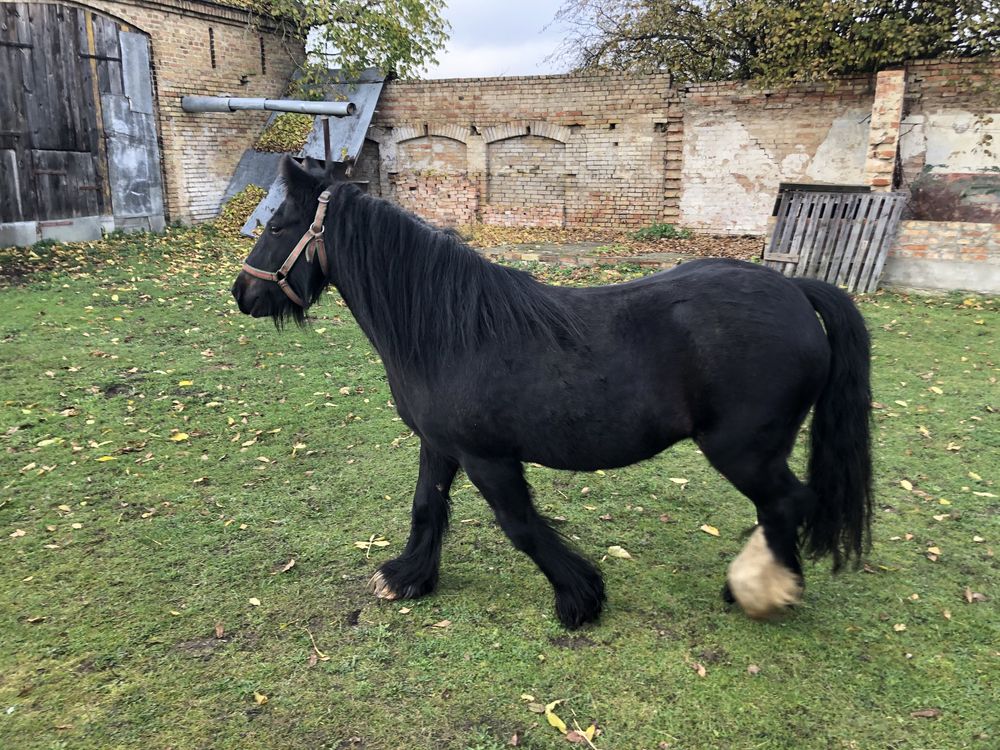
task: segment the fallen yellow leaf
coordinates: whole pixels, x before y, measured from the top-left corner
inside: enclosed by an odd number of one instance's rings
[[[900,486],[904,489],[908,491],[913,491],[913,484],[909,481],[904,479],[899,482]]]
[[[706,524],[704,524],[698,528],[707,534],[717,537],[721,536],[719,531],[716,527]]]
[[[105,455],[96,459],[97,462],[104,462],[116,460],[116,456]]]
[[[630,553],[622,547],[617,545],[613,545],[608,548],[608,555],[612,557],[623,559],[631,559]]]
[[[567,727],[564,721],[550,709],[546,707],[545,715],[548,722],[551,726],[555,728],[563,734],[567,734]]]
[[[893,630],[896,632],[901,632],[906,631],[907,627],[904,623],[898,623],[893,625]]]
[[[255,690],[253,694],[255,701],[257,705],[265,705],[269,700],[267,696]]]
[[[185,441],[189,439],[189,435],[184,432],[177,432],[170,436],[170,441],[178,442]]]
[[[255,606],[260,606],[261,604],[260,600],[255,597],[253,597],[248,600],[250,605]]]
[[[177,385],[184,387],[188,386],[192,386],[194,384],[192,380],[180,380]]]

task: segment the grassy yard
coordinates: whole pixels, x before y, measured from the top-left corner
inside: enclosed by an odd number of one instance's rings
[[[311,327],[283,331],[239,315],[227,290],[247,246],[201,229],[90,244],[1,251],[0,389],[0,748],[128,748],[504,748],[515,734],[522,748],[563,748],[569,743],[536,709],[550,701],[570,729],[597,724],[596,748],[677,748],[995,748],[1000,746],[1000,631],[997,548],[1000,537],[1000,318],[996,299],[879,294],[859,302],[874,334],[877,509],[873,548],[864,570],[831,577],[826,564],[808,566],[805,604],[778,623],[757,623],[725,607],[718,594],[728,562],[739,550],[753,507],[710,469],[690,442],[642,465],[590,475],[528,468],[540,505],[605,571],[610,599],[602,622],[571,635],[554,621],[550,588],[531,562],[511,549],[475,490],[459,476],[438,593],[416,602],[376,602],[364,588],[377,562],[402,550],[417,465],[417,441],[396,417],[381,365],[346,309],[332,295],[317,307]],[[609,283],[633,274],[626,270],[539,272],[556,283]],[[626,548],[632,559],[604,557],[612,544]]]

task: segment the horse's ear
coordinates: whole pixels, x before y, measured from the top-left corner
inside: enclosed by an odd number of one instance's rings
[[[315,176],[305,169],[287,155],[282,158],[280,165],[280,173],[288,194],[297,204],[302,205],[313,200],[321,185]]]
[[[324,169],[320,162],[306,155],[301,165],[310,173],[317,176],[323,174]]]

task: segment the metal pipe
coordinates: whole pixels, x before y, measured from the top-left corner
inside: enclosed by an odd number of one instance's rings
[[[230,112],[242,110],[265,110],[340,117],[352,116],[358,111],[354,102],[337,102],[294,100],[278,100],[259,98],[244,98],[201,96],[181,96],[182,109],[187,112]]]

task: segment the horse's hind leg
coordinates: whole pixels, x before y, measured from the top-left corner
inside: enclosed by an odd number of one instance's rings
[[[501,462],[470,460],[462,463],[471,481],[476,485],[492,508],[501,527],[516,548],[531,557],[553,586],[555,593],[555,605],[558,618],[567,628],[576,628],[599,617],[605,597],[603,578],[592,564],[568,548],[561,535],[552,528],[544,517],[537,513],[520,463],[515,461]]]
[[[803,577],[798,548],[799,530],[810,504],[816,501],[814,493],[799,481],[787,466],[788,449],[783,445],[770,450],[760,443],[760,434],[756,445],[734,440],[731,434],[718,440],[706,439],[699,441],[703,451],[712,464],[744,494],[754,502],[757,510],[758,524],[745,547],[730,565],[724,597],[737,602],[751,618],[766,618],[800,601],[803,585]]]
[[[449,506],[449,491],[458,467],[458,463],[435,452],[422,443],[420,454],[420,468],[411,513],[411,530],[406,547],[400,556],[382,564],[371,580],[370,585],[376,596],[387,599],[414,598],[430,593],[437,585],[442,538],[448,524]]]

